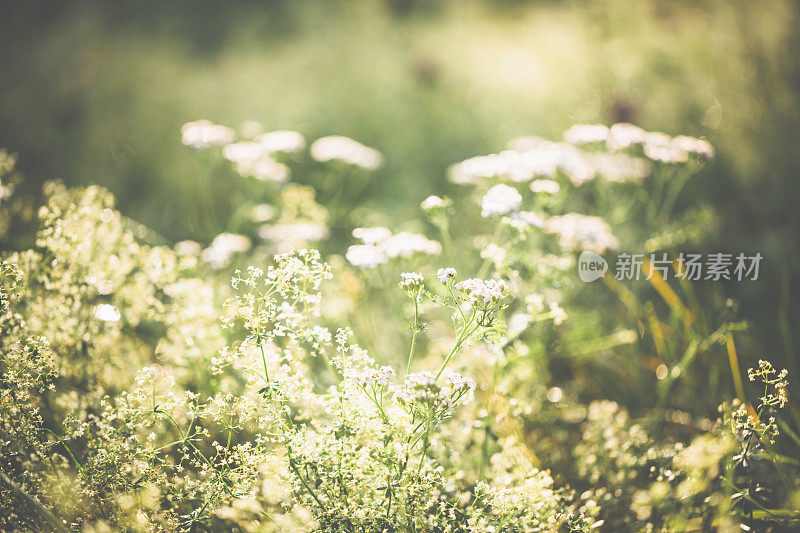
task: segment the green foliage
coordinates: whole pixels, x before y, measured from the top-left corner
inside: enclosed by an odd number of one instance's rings
[[[748,404],[734,342],[744,328],[718,292],[699,298],[690,279],[677,281],[685,265],[678,259],[665,267],[676,276],[656,275],[648,262],[643,279],[581,282],[574,273],[578,254],[588,251],[611,258],[614,249],[651,251],[671,257],[702,230],[683,226],[682,239],[674,232],[676,198],[714,153],[706,140],[649,132],[628,124],[571,127],[563,144],[530,137],[513,140],[508,151],[455,163],[448,177],[463,190],[453,198],[428,197],[422,204],[423,218],[411,225],[360,227],[351,232],[357,243],[344,250],[328,238],[337,225],[358,219],[356,196],[341,198],[329,184],[369,183],[383,157],[373,149],[344,137],[320,138],[309,145],[296,132],[272,132],[243,141],[225,127],[201,121],[185,125],[182,139],[248,197],[229,218],[207,248],[188,240],[171,247],[147,245],[151,232],[116,212],[112,195],[95,185],[79,190],[48,183],[33,247],[4,253],[0,273],[0,512],[3,529],[163,531],[589,531],[599,528],[649,531],[762,529],[797,525],[798,445],[786,373],[763,361],[748,376],[764,388],[758,403]],[[442,243],[425,236],[401,228],[434,230]]]

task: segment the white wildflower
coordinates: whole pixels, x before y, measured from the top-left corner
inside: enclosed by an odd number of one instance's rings
[[[234,254],[244,252],[250,249],[251,245],[250,239],[244,236],[230,233],[224,233],[216,236],[209,247],[204,250],[201,255],[202,259],[213,267],[218,268],[225,266]]]
[[[107,322],[116,322],[120,320],[121,314],[118,308],[109,304],[100,304],[95,307],[94,312],[94,316],[99,320]]]
[[[634,125],[626,123],[619,123],[611,126],[606,144],[608,149],[614,151],[624,149],[636,144],[643,142],[647,132],[644,130]]]
[[[612,154],[597,154],[590,156],[590,160],[599,175],[606,180],[614,182],[637,181],[649,175],[651,170],[651,165],[643,158],[630,156],[623,153],[616,153]]]
[[[181,255],[199,255],[202,249],[201,245],[195,241],[191,240],[184,240],[176,243],[174,247],[175,252]]]
[[[444,200],[440,197],[435,195],[430,195],[421,203],[421,207],[424,211],[428,211],[436,209],[444,208],[445,204]]]
[[[328,237],[329,233],[328,227],[323,224],[311,221],[284,224],[262,225],[259,229],[258,233],[261,238],[278,244],[277,252],[282,253],[296,249],[306,247],[309,242],[325,240]]]
[[[336,160],[369,170],[374,170],[381,166],[382,160],[381,154],[376,150],[366,146],[350,138],[342,136],[329,136],[318,139],[312,144],[310,149],[311,157],[320,162],[326,162]]]
[[[606,141],[609,135],[609,128],[604,125],[574,125],[567,130],[564,134],[564,140],[571,144],[586,144]]]
[[[306,144],[304,137],[299,133],[295,131],[285,130],[280,130],[262,134],[257,136],[253,140],[257,143],[266,151],[270,153],[278,152],[289,153],[299,152],[305,148]]]
[[[547,232],[557,234],[559,239],[559,244],[567,251],[588,250],[600,254],[604,253],[608,249],[617,247],[618,243],[607,224],[600,217],[587,216],[575,213],[552,217],[545,221],[544,228]]]
[[[542,218],[535,213],[530,211],[519,211],[521,212],[514,213],[507,217],[503,217],[503,222],[517,229],[522,230],[531,227],[542,227],[544,222]]]
[[[437,255],[441,253],[441,245],[437,242],[429,239],[422,235],[408,232],[401,232],[382,241],[379,245],[380,248],[387,257],[392,258],[400,257],[407,258],[419,253],[429,255]]]
[[[392,232],[387,228],[379,226],[378,227],[362,228],[355,228],[352,233],[352,236],[360,240],[365,244],[372,245],[381,243],[392,236]]]
[[[242,176],[255,178],[262,181],[285,182],[289,176],[289,170],[287,166],[274,160],[270,152],[264,149],[259,143],[247,141],[230,144],[224,147],[223,156],[234,164],[236,169]]]
[[[184,124],[181,129],[183,144],[199,150],[206,149],[213,146],[223,146],[228,144],[233,141],[235,134],[234,130],[225,126],[214,124],[206,119]]]
[[[386,386],[395,377],[395,372],[390,366],[383,366],[379,369],[369,368],[355,374],[352,379],[359,387],[364,388],[368,387],[377,388]]]
[[[355,268],[371,269],[387,262],[388,259],[385,253],[375,246],[371,245],[352,245],[347,250],[345,257]]]
[[[473,278],[457,283],[454,287],[471,303],[482,303],[486,304],[495,303],[508,295],[509,291],[507,283],[502,280],[484,280]]]
[[[560,191],[560,187],[559,183],[553,180],[549,179],[538,179],[531,182],[530,186],[530,190],[535,193],[539,194],[543,193],[548,194],[556,194]]]
[[[401,273],[401,279],[400,286],[405,289],[410,289],[414,288],[421,287],[424,281],[424,278],[422,274],[413,272],[411,273],[405,272],[407,273]]]
[[[672,144],[685,152],[699,156],[705,159],[713,159],[715,155],[714,148],[707,140],[686,136],[677,136],[672,139]]]
[[[503,184],[499,184],[490,188],[482,199],[481,210],[482,217],[488,217],[505,214],[516,211],[520,208],[522,201],[522,197],[518,191],[512,187]]]
[[[455,269],[451,267],[445,268],[439,268],[437,272],[437,276],[442,284],[447,284],[456,277],[457,273]]]

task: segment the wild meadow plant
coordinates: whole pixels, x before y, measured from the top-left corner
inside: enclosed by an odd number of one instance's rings
[[[166,531],[669,531],[791,528],[799,522],[796,414],[787,397],[787,375],[763,360],[748,376],[763,389],[760,399],[748,403],[733,335],[744,328],[722,299],[700,299],[690,281],[675,286],[646,263],[647,279],[627,284],[608,275],[592,286],[575,279],[577,253],[611,254],[614,250],[669,251],[698,237],[697,208],[678,201],[683,186],[714,153],[705,140],[647,132],[629,124],[576,126],[559,143],[523,137],[498,154],[473,158],[451,167],[452,197],[431,196],[421,202],[424,220],[412,225],[354,227],[352,246],[324,256],[310,245],[337,250],[331,230],[353,223],[353,206],[383,156],[347,137],[325,137],[309,144],[298,132],[251,132],[241,140],[231,128],[200,120],[183,126],[183,141],[207,161],[227,161],[240,176],[247,197],[206,246],[187,240],[170,247],[154,245],[158,238],[114,209],[112,195],[97,187],[73,190],[48,184],[33,247],[3,253],[0,275],[0,529]],[[13,167],[4,153],[0,186],[10,202]]]

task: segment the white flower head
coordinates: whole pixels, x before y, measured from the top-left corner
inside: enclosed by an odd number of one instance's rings
[[[445,207],[445,203],[441,197],[435,195],[431,195],[426,198],[421,204],[421,208],[426,211]]]
[[[95,307],[94,312],[94,316],[99,320],[106,322],[116,322],[120,320],[121,314],[118,308],[109,304],[100,304]]]
[[[387,257],[392,258],[400,257],[405,258],[409,258],[416,254],[437,255],[441,253],[441,244],[435,241],[429,239],[423,235],[406,232],[401,232],[386,239],[379,243],[379,248],[384,252]]]
[[[538,179],[531,182],[530,186],[530,190],[535,193],[540,194],[557,194],[560,190],[560,186],[558,182],[554,180],[548,179]]]
[[[606,143],[608,149],[614,151],[624,149],[636,144],[642,143],[647,133],[645,130],[629,123],[619,123],[611,126]]]
[[[439,268],[437,272],[437,276],[441,283],[446,285],[456,277],[457,273],[455,269],[451,267],[445,268]]]
[[[234,130],[228,127],[215,124],[207,120],[199,120],[184,124],[181,129],[183,144],[198,150],[203,150],[213,146],[223,146],[232,142],[235,136]]]
[[[356,268],[365,269],[372,269],[387,262],[388,258],[384,252],[377,247],[371,244],[369,245],[353,245],[348,248],[345,256],[348,262]]]
[[[509,294],[508,284],[502,280],[483,280],[475,278],[459,282],[454,287],[461,292],[464,298],[472,304],[482,303],[487,305],[498,302]]]
[[[216,236],[209,247],[204,250],[201,255],[202,259],[213,267],[218,268],[225,266],[234,254],[244,252],[250,249],[251,245],[250,239],[244,236],[230,233],[224,233]]]
[[[390,366],[383,366],[379,369],[369,368],[355,374],[352,379],[359,387],[364,388],[370,387],[373,388],[379,388],[387,386],[394,377],[396,372]]]
[[[618,241],[611,231],[608,225],[600,217],[587,216],[576,213],[570,213],[565,215],[552,217],[546,220],[544,224],[545,231],[558,235],[559,243],[567,251],[588,250],[600,254],[604,253],[607,249],[618,247]]]
[[[406,290],[417,288],[423,286],[424,278],[422,274],[413,272],[411,273],[405,272],[407,273],[401,273],[401,279],[400,286]]]
[[[507,224],[519,230],[523,230],[532,227],[543,227],[543,219],[535,213],[530,211],[520,211],[502,219],[503,223]]]
[[[361,228],[355,228],[352,233],[352,236],[360,240],[365,244],[374,245],[382,242],[392,236],[392,232],[387,228],[380,226],[377,227]]]
[[[507,214],[516,211],[520,208],[522,201],[522,195],[514,188],[503,184],[499,184],[490,188],[483,197],[481,207],[482,207],[481,214],[484,217],[488,217]]]
[[[696,155],[704,159],[713,159],[715,155],[714,148],[707,140],[686,136],[677,136],[672,139],[672,144],[678,148],[688,153]]]
[[[601,142],[605,142],[609,134],[609,128],[604,125],[574,125],[567,130],[564,134],[564,139],[567,143],[574,144],[587,144]]]
[[[276,152],[291,153],[299,152],[305,148],[306,144],[304,137],[296,131],[282,130],[257,135],[253,140],[258,144],[266,151],[270,153]]]
[[[450,397],[453,404],[465,404],[470,403],[473,397],[473,393],[476,385],[473,379],[450,370],[446,370],[442,376],[442,388],[445,394]]]
[[[310,149],[311,157],[320,162],[339,161],[369,170],[375,170],[380,167],[382,160],[381,154],[376,150],[366,146],[350,138],[342,136],[329,136],[318,139],[312,144]]]
[[[236,169],[242,176],[255,178],[262,181],[285,182],[289,176],[289,168],[285,165],[272,158],[272,154],[260,144],[256,142],[247,141],[230,144],[223,148],[223,156],[234,164]]]

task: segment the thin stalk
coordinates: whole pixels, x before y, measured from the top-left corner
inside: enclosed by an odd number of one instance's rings
[[[410,373],[411,364],[413,359],[416,341],[416,337],[419,329],[418,323],[419,317],[419,297],[423,287],[419,287],[413,298],[414,304],[414,320],[412,328],[412,337],[408,359],[406,375]]]

